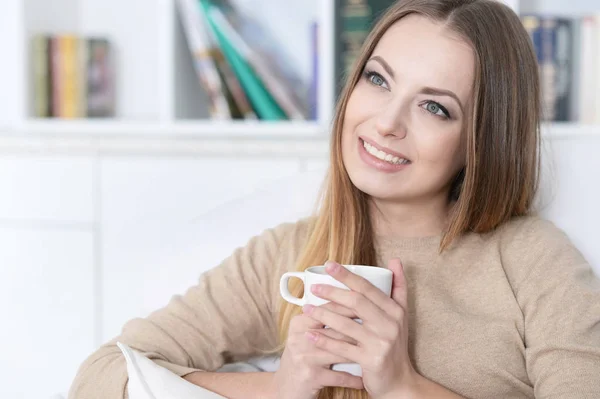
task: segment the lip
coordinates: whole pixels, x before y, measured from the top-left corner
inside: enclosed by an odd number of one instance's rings
[[[387,173],[392,173],[400,171],[409,167],[412,163],[404,164],[398,164],[398,165],[389,163],[378,158],[367,152],[363,144],[363,139],[359,137],[358,144],[358,149],[360,158],[369,166],[379,171]],[[370,144],[372,142],[366,141]],[[399,153],[394,152],[395,155]]]
[[[396,156],[403,159],[410,160],[408,157],[403,154],[385,147],[379,145],[373,141],[369,139],[359,135],[359,139],[366,142],[371,145],[375,147],[375,148],[388,154]]]

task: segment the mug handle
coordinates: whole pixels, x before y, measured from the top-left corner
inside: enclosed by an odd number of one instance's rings
[[[289,292],[288,285],[290,278],[294,277],[298,278],[302,280],[305,285],[306,283],[306,274],[303,272],[287,272],[281,277],[280,282],[280,293],[283,298],[287,301],[293,304],[300,306],[305,306],[305,298],[298,298],[294,296]]]

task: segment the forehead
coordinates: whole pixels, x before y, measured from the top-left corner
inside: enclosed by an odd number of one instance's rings
[[[372,55],[382,56],[390,65],[395,72],[397,81],[409,82],[414,85],[441,88],[454,91],[461,99],[466,100],[470,94],[474,79],[474,54],[470,45],[455,33],[446,28],[443,23],[434,21],[418,14],[410,14],[393,24],[384,34],[378,43]]]

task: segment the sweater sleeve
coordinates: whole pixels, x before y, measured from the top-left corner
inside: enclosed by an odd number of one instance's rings
[[[512,239],[514,250],[510,253],[515,257],[511,260],[514,292],[524,316],[526,365],[530,380],[534,387],[534,396],[539,399],[575,399],[600,398],[600,281],[589,264],[564,233],[550,222],[539,219],[535,219],[522,228]]]
[[[265,350],[272,350],[277,344],[277,337],[273,281],[277,276],[280,248],[288,230],[293,229],[289,223],[266,231],[262,235],[252,238],[246,246],[238,249],[220,265],[203,274],[198,283],[181,296],[174,296],[166,307],[156,311],[147,317],[134,319],[125,324],[120,335],[101,347],[81,365],[71,387],[69,399],[116,399],[127,398],[127,373],[125,361],[116,344],[117,340],[143,353],[158,364],[181,376],[197,371],[214,371],[227,362],[248,358]]]

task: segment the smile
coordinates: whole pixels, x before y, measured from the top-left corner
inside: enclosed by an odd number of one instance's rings
[[[389,163],[393,165],[405,165],[410,163],[410,160],[391,154],[385,152],[385,151],[381,150],[370,144],[362,139],[360,141],[368,153],[381,160]]]
[[[372,142],[367,142],[361,137],[359,137],[359,153],[362,160],[368,165],[382,172],[393,173],[407,168],[412,162],[406,158],[403,154],[390,150],[385,152],[382,147]]]

